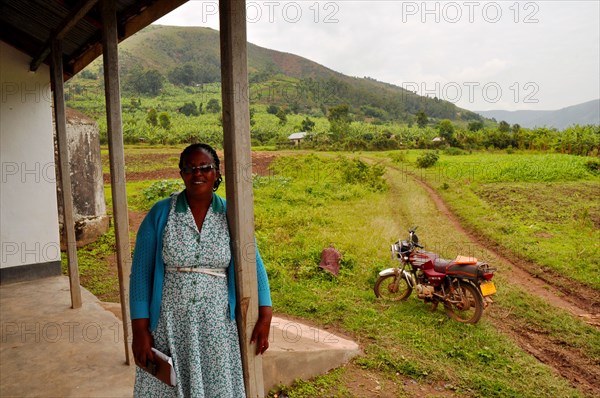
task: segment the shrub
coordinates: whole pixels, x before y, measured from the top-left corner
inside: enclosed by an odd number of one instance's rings
[[[172,193],[181,191],[184,187],[183,182],[178,180],[161,180],[153,183],[147,188],[142,191],[145,203],[150,206],[159,200],[169,197]]]
[[[200,114],[200,113],[196,104],[193,100],[192,102],[186,102],[179,110],[181,113],[187,116],[196,116]]]
[[[438,161],[439,157],[439,155],[435,152],[426,152],[426,153],[418,157],[416,160],[417,167],[422,168],[427,168],[431,167]]]
[[[397,152],[391,153],[390,156],[389,156],[393,163],[402,163],[406,161],[406,153],[401,151],[399,151]]]
[[[81,78],[91,80],[96,80],[98,79],[98,75],[95,73],[89,70],[83,70],[82,72],[81,70],[80,76]]]
[[[381,165],[377,164],[371,166],[358,159],[349,160],[347,159],[343,159],[341,169],[344,182],[350,184],[368,184],[373,191],[384,191],[387,189],[387,185],[383,176],[385,172],[385,167]]]
[[[217,99],[213,98],[209,100],[206,106],[206,111],[210,113],[218,113],[221,111],[221,107],[219,102]]]
[[[160,126],[167,130],[170,129],[171,125],[170,117],[168,113],[166,112],[162,112],[158,115],[158,119]]]
[[[444,150],[444,154],[452,156],[465,155],[467,152],[459,148],[455,147],[449,147]]]
[[[596,174],[600,173],[600,160],[598,159],[592,159],[590,160],[589,160],[584,164],[587,169],[594,174]]]

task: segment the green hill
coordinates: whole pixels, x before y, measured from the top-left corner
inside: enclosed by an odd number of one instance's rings
[[[352,114],[360,118],[378,121],[392,120],[408,122],[413,120],[416,113],[422,110],[432,119],[471,120],[482,120],[478,114],[457,107],[452,103],[434,98],[422,97],[397,86],[367,78],[349,77],[300,56],[268,49],[248,43],[248,64],[252,103],[287,107],[295,112],[310,114],[318,113],[325,114],[330,107],[344,103],[350,104]],[[210,28],[196,27],[182,27],[151,25],[125,41],[119,46],[121,75],[125,90],[131,75],[143,70],[156,70],[173,84],[180,86],[196,86],[220,81],[220,63],[219,32]],[[100,61],[96,60],[87,70],[100,70]]]

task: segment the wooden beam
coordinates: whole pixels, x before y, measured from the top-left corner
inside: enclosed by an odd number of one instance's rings
[[[99,0],[82,0],[77,4],[61,22],[53,32],[44,45],[30,63],[30,71],[36,71],[50,53],[52,43],[57,40],[62,40],[66,35],[91,9]]]
[[[63,208],[63,229],[67,242],[67,253],[72,309],[80,308],[82,304],[78,266],[76,239],[74,227],[73,204],[68,148],[68,142],[66,128],[66,122],[62,57],[62,46],[60,40],[54,40],[51,46],[52,60],[51,65],[52,83],[54,102],[54,108],[56,132],[58,151],[58,169],[60,177]]]
[[[129,344],[129,308],[128,285],[131,268],[131,250],[130,246],[126,189],[123,135],[118,66],[118,39],[115,0],[102,0],[101,8],[102,22],[104,27],[102,39],[107,121],[107,129],[109,149],[109,155],[113,212],[117,250],[117,260],[121,307],[122,312],[126,363],[131,364],[131,354]]]
[[[124,40],[163,16],[164,16],[189,0],[173,0],[171,1],[159,1],[154,3],[136,14],[132,16],[128,16],[132,11],[125,11],[123,16],[124,20],[118,17],[119,25],[118,31],[122,33],[119,37],[119,41]],[[70,71],[73,75],[79,72],[100,55],[102,51],[102,47],[93,43],[87,43],[88,48],[79,55],[72,59],[72,70]]]
[[[158,19],[187,2],[189,0],[172,0],[170,1],[159,1],[155,2],[140,12],[131,17],[123,16],[129,19],[123,21],[123,40],[136,33]]]
[[[71,72],[73,76],[78,73],[88,65],[102,54],[102,45],[98,43],[93,43],[79,56],[72,59],[72,67]]]
[[[243,368],[246,396],[251,398],[264,397],[264,387],[262,365],[262,357],[255,354],[256,350],[255,344],[250,343],[251,334],[258,319],[258,300],[254,234],[253,194],[252,189],[250,127],[247,62],[246,5],[244,0],[220,0],[220,34],[223,118],[227,205],[227,214],[233,242],[233,253],[235,265],[237,300],[237,318]]]

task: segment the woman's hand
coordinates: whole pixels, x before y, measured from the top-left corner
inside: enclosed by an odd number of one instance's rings
[[[132,349],[135,361],[139,366],[145,367],[148,361],[154,362],[154,354],[151,349],[153,346],[153,338],[149,329],[149,319],[145,318],[146,319],[136,319],[132,320],[132,333],[133,331]]]
[[[253,330],[251,338],[251,343],[256,343],[256,355],[262,354],[268,349],[269,345],[269,337],[270,327],[272,315],[272,307],[266,306],[259,306],[259,317],[257,322]]]

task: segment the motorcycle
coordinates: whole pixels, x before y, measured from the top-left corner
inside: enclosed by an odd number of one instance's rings
[[[374,287],[374,292],[377,297],[393,301],[405,301],[415,289],[418,298],[433,304],[432,312],[436,310],[439,303],[443,303],[447,317],[460,322],[475,324],[479,321],[485,308],[492,303],[490,296],[496,293],[495,283],[491,281],[496,270],[484,262],[479,262],[476,258],[458,255],[456,259],[450,260],[440,258],[438,254],[422,250],[415,227],[409,230],[408,240],[399,240],[391,246],[392,258],[401,262],[400,267],[386,269],[380,272]]]

